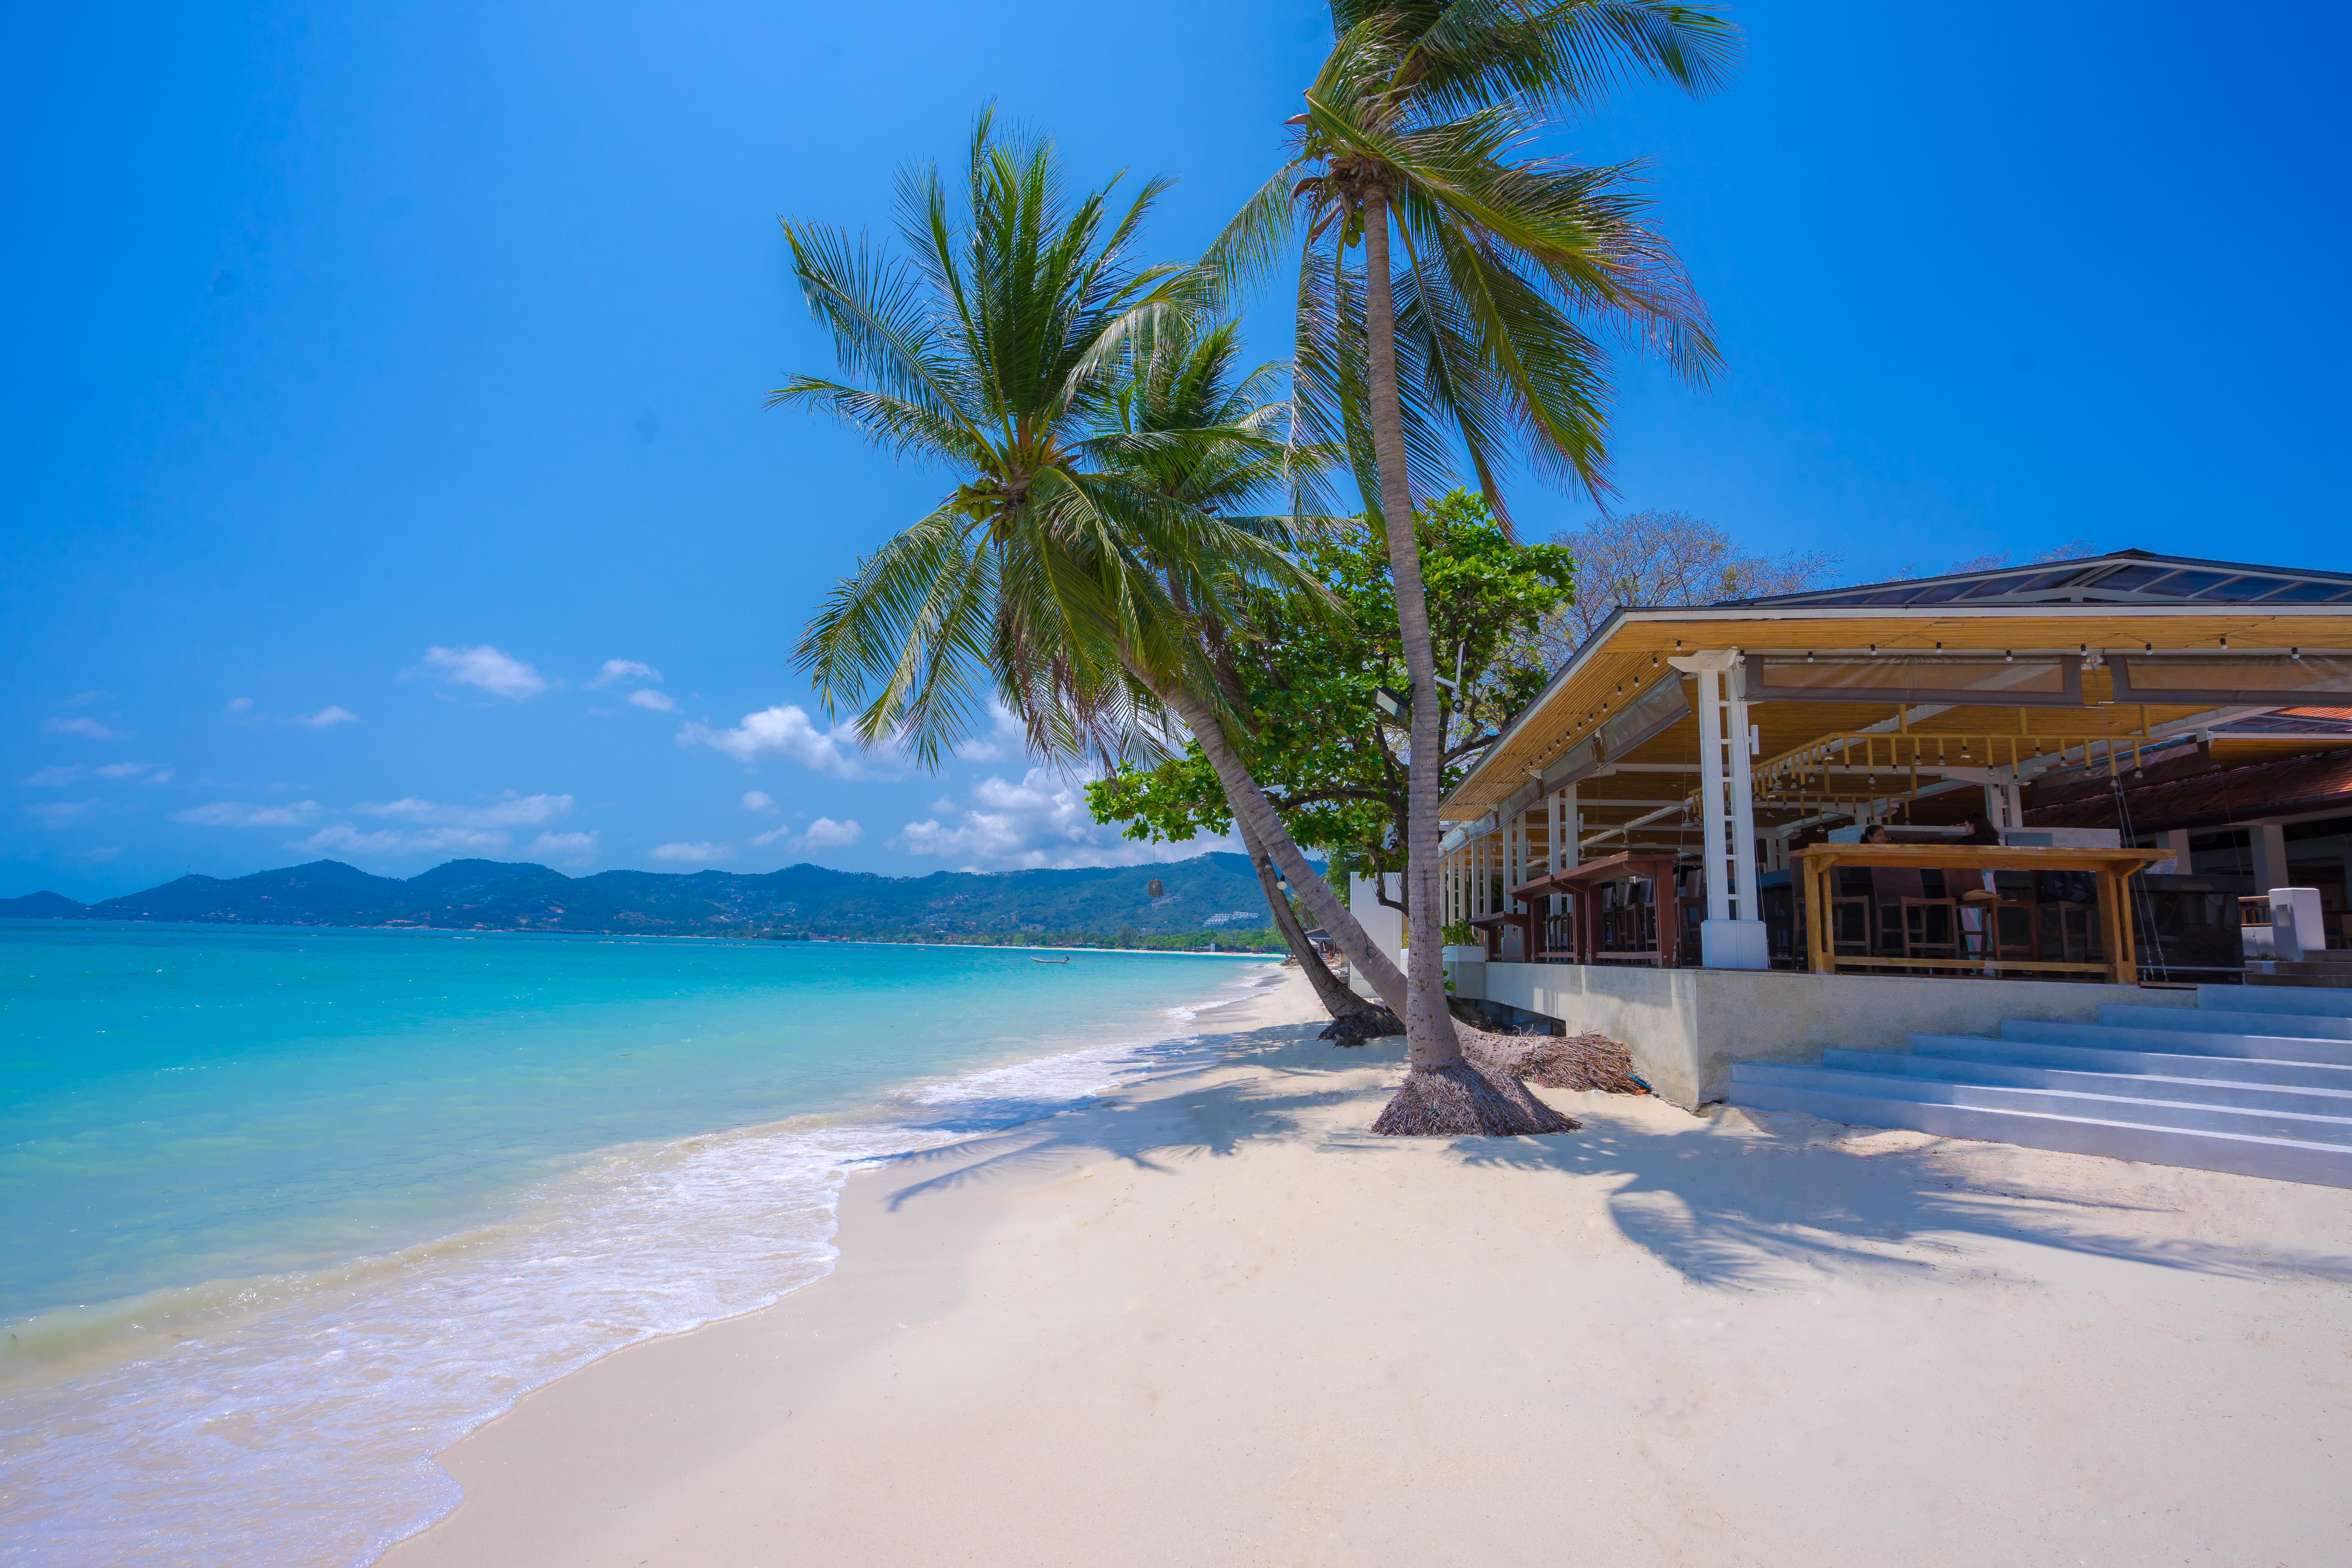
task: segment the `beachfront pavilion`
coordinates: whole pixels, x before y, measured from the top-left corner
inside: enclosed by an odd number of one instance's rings
[[[2089,1019],[2103,1004],[2193,1005],[2189,982],[2241,978],[2239,897],[2288,882],[2288,833],[2348,803],[2304,795],[2275,814],[2241,799],[2228,824],[2244,847],[2195,847],[2189,827],[2138,832],[2128,802],[2150,784],[2352,752],[2352,575],[2125,552],[2092,558],[1692,606],[1619,608],[1571,658],[1444,801],[1444,916],[1480,939],[1447,951],[1457,994],[1512,1020],[1548,1019],[1625,1038],[1661,1092],[1689,1106],[1723,1097],[1733,1060],[1817,1061],[1825,1047],[1876,1045],[1918,1029],[1979,1034],[2007,1019]],[[2088,802],[2113,826],[2035,826],[2045,804]],[[1402,940],[1395,914],[1359,886],[1357,909]],[[1886,846],[1855,843],[1873,824],[1888,827]]]

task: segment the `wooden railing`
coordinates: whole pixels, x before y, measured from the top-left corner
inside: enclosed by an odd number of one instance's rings
[[[1831,973],[1847,970],[1997,974],[2000,973],[2103,975],[2117,984],[2132,984],[2137,978],[2133,916],[2125,879],[2168,855],[2159,850],[1987,846],[1822,845],[1795,853],[1804,899],[1808,963],[1812,973]],[[2098,878],[2096,905],[2104,962],[2082,963],[2003,957],[1997,950],[1932,958],[1865,956],[1838,952],[1830,922],[1836,896],[1834,871],[1845,867],[1987,873],[2006,870],[2089,872]]]

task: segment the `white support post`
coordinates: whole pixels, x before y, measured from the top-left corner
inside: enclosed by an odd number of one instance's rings
[[[1749,727],[1738,650],[1711,650],[1669,660],[1676,668],[1695,675],[1698,688],[1702,823],[1707,915],[1701,927],[1702,960],[1707,968],[1768,969],[1769,949],[1758,900]]]
[[[2023,827],[2021,791],[2014,766],[2003,766],[1991,770],[1991,778],[1982,785],[1987,823],[2005,834]]]
[[[2255,889],[2258,894],[2268,894],[2273,889],[2287,886],[2291,881],[2284,837],[2284,826],[2277,823],[2255,823],[2249,826],[2250,845],[2252,854]]]

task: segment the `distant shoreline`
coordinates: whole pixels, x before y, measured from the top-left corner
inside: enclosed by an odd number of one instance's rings
[[[802,947],[849,945],[961,950],[1232,959],[1280,963],[1291,955],[1280,950],[1221,950],[1130,948],[1007,943],[940,942],[864,938],[820,938],[800,939],[718,934],[458,928],[395,924],[276,923],[234,921],[206,921],[85,919],[81,917],[0,917],[0,926],[77,928],[140,927],[209,931],[245,931],[272,932],[372,931],[472,939],[504,937],[571,939],[606,942],[724,942],[748,945]]]

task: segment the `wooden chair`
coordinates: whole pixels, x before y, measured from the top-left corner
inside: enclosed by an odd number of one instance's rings
[[[1868,956],[1874,952],[1871,928],[1872,900],[1866,897],[1840,897],[1831,902],[1831,935],[1833,952],[1840,955]]]
[[[1958,930],[1956,901],[1947,898],[1905,898],[1899,902],[1904,947],[1901,956],[1911,958],[1957,960],[1959,956]]]
[[[2096,905],[2067,901],[2041,903],[2036,910],[2038,956],[2048,962],[2096,962],[2102,957]]]

